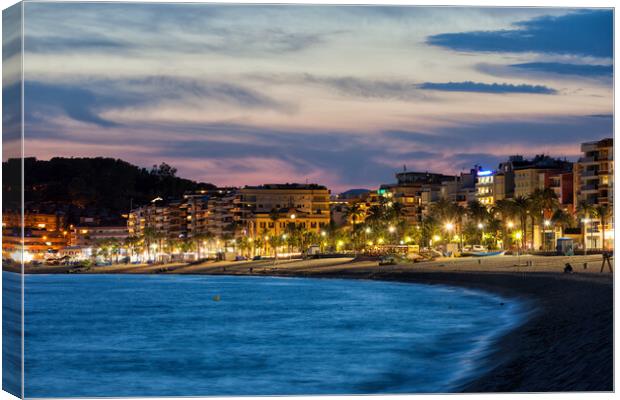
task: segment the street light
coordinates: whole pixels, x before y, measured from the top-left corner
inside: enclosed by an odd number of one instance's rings
[[[515,238],[520,241],[520,247],[521,249],[523,245],[521,238],[522,240],[522,233],[521,231],[517,231],[515,234]],[[518,265],[520,265],[520,249],[517,251],[518,259]]]
[[[584,240],[584,255],[587,255],[587,225],[591,220],[588,218],[584,218],[580,221],[582,221],[584,225],[584,234],[583,232]]]
[[[296,214],[291,214],[290,217],[290,219],[295,219],[296,218]]]
[[[447,231],[449,231],[453,230],[454,226],[454,224],[450,222],[449,222],[445,224],[445,227]]]
[[[324,237],[326,236],[326,232],[325,231],[321,231],[321,236]]]
[[[507,226],[510,229],[514,228],[514,223],[512,221],[508,221]]]
[[[371,234],[371,229],[372,228],[368,227],[365,229],[365,233],[369,234],[370,232]]]
[[[481,229],[481,239],[480,244],[483,245],[484,239],[484,224],[482,223],[478,223],[477,226],[480,231]]]
[[[389,225],[388,230],[390,233],[394,233],[396,229],[394,226],[390,226]]]

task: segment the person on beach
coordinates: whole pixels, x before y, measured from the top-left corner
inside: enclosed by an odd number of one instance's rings
[[[564,273],[571,273],[573,272],[573,268],[571,264],[570,263],[566,263],[564,269]]]

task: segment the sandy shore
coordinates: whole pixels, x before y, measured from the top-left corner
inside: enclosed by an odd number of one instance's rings
[[[445,259],[429,262],[379,267],[376,261],[358,261],[348,258],[301,260],[222,262],[209,262],[193,265],[182,264],[156,265],[120,265],[71,271],[75,273],[129,273],[259,275],[392,280],[430,284],[449,284],[485,290],[509,297],[525,299],[534,307],[528,320],[521,326],[501,338],[486,361],[490,372],[459,389],[464,392],[537,392],[560,391],[613,391],[613,274],[607,269],[601,274],[601,255],[565,257],[538,257],[534,256]],[[28,269],[26,273],[67,273],[68,267],[40,266]],[[564,274],[563,269],[566,262],[572,263],[574,274]],[[531,260],[531,266],[524,266]]]

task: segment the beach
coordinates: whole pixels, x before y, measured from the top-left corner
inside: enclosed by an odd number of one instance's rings
[[[428,262],[381,266],[375,261],[350,258],[338,258],[303,260],[267,260],[226,262],[208,262],[192,265],[181,263],[162,265],[117,265],[91,268],[82,270],[63,266],[39,266],[26,269],[26,273],[45,273],[164,274],[263,275],[303,277],[392,280],[406,282],[452,285],[493,292],[516,301],[523,301],[532,309],[523,325],[501,337],[487,360],[489,372],[458,388],[463,392],[539,392],[562,391],[613,391],[613,275],[606,266],[604,273],[600,272],[602,259],[600,255],[570,257],[510,256],[479,258],[449,258]],[[564,264],[570,262],[574,270],[569,274],[563,272]]]

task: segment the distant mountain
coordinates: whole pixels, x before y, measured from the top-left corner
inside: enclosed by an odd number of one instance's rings
[[[356,189],[351,189],[339,194],[339,198],[351,198],[360,196],[369,192],[371,191],[368,189],[358,188]]]
[[[24,201],[27,209],[36,210],[40,212],[61,212],[67,214],[71,223],[78,223],[81,216],[96,217],[103,223],[120,222],[122,213],[126,213],[132,205],[135,207],[146,203],[156,197],[169,198],[180,197],[186,191],[215,188],[213,184],[196,182],[176,176],[176,169],[164,163],[151,169],[142,168],[119,159],[107,158],[64,158],[56,157],[47,161],[30,158],[24,159],[25,182]],[[10,159],[3,163],[3,190],[5,201],[3,207],[17,209],[19,205],[19,175],[21,164],[20,159]]]

